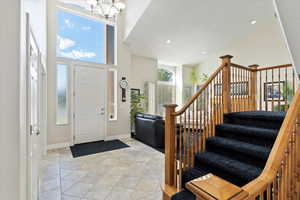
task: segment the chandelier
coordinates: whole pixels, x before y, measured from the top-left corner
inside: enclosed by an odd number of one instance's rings
[[[125,4],[119,0],[86,0],[87,4],[89,4],[90,8],[93,13],[98,14],[106,18],[107,19],[115,19],[118,14],[123,10],[126,8]]]

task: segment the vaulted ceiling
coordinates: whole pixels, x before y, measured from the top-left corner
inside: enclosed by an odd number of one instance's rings
[[[135,54],[143,56],[156,58],[165,62],[181,64],[200,62],[209,54],[222,50],[236,42],[240,41],[246,38],[250,33],[277,23],[274,14],[274,9],[272,0],[227,0],[225,1],[215,0],[152,0],[142,14],[126,39],[125,42],[129,44],[131,51]],[[254,20],[258,22],[254,25],[250,24]],[[167,44],[166,40],[170,40],[170,44]],[[205,51],[207,54],[203,55]]]

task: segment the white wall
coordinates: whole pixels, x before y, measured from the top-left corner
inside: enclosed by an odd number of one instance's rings
[[[126,0],[125,20],[125,30],[124,39],[126,39],[129,35],[138,21],[145,11],[150,4],[152,0]]]
[[[157,71],[158,65],[158,63],[156,59],[148,58],[140,56],[132,55],[131,59],[132,59],[131,71],[132,77],[130,83],[130,87],[133,88],[141,89],[143,92],[146,81],[147,82],[152,82],[156,83],[157,81],[158,75]]]
[[[238,42],[230,47],[210,55],[201,63],[200,62],[199,73],[206,73],[211,74],[221,63],[220,56],[229,54],[234,56],[232,61],[237,64],[240,64],[246,66],[254,64],[258,64],[262,66],[269,66],[283,64],[291,63],[290,57],[280,30],[279,24],[275,21],[274,23],[267,27],[259,27],[258,23],[255,31],[242,41]]]
[[[43,11],[44,5],[41,0],[37,0],[29,6],[28,1],[12,0],[1,2],[0,15],[0,25],[1,61],[2,63],[0,77],[0,106],[1,110],[0,117],[0,150],[2,154],[0,172],[1,182],[0,193],[1,199],[14,200],[26,200],[26,174],[27,170],[26,155],[27,148],[26,143],[26,60],[26,23],[25,12],[29,12],[32,18],[38,18],[39,22],[32,21],[33,31],[38,39],[38,45],[45,48],[45,38],[42,23],[45,15],[40,15]],[[32,10],[41,10],[38,14]]]
[[[289,48],[291,55],[293,58],[293,63],[296,67],[298,74],[300,73],[300,41],[299,37],[300,33],[300,12],[299,14],[300,1],[294,0],[274,0],[275,7],[277,7],[277,15],[280,19],[283,32],[285,34],[286,38],[286,43]]]
[[[71,144],[72,141],[71,136],[71,125],[61,126],[56,126],[56,87],[56,20],[56,8],[55,1],[48,1],[48,69],[48,136],[47,140],[49,145],[62,144]],[[122,103],[121,98],[121,90],[118,84],[118,120],[116,121],[109,121],[108,126],[107,139],[119,137],[124,137],[130,135],[130,122],[129,115],[130,111],[129,109],[130,105],[129,90],[127,92],[127,101]],[[118,70],[118,83],[122,77],[126,77],[130,84],[131,76],[130,78],[131,66],[131,56],[129,51],[127,47],[123,42],[124,34],[124,18],[122,13],[118,21],[118,26],[117,30],[118,34],[118,50],[117,54],[118,58],[118,65],[113,67]],[[71,94],[68,98],[71,99]]]
[[[14,200],[19,200],[20,196],[20,119],[20,107],[19,103],[20,97],[20,36],[21,20],[20,22],[21,5],[19,0],[1,1],[0,16],[0,48],[1,55],[0,92],[0,145],[1,157],[0,174],[1,180],[0,193],[1,199]]]

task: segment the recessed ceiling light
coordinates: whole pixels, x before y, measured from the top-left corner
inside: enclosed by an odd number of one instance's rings
[[[251,23],[253,25],[257,23],[257,21],[256,20],[252,20]]]
[[[208,52],[204,51],[200,53],[203,55],[206,55],[207,53]]]
[[[167,44],[171,44],[171,40],[167,40],[166,43]]]

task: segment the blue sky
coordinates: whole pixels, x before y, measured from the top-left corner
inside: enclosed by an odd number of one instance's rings
[[[57,57],[65,57],[73,59],[85,61],[94,62],[104,63],[104,32],[105,24],[101,22],[71,14],[60,10],[57,13],[58,24],[57,29]]]

